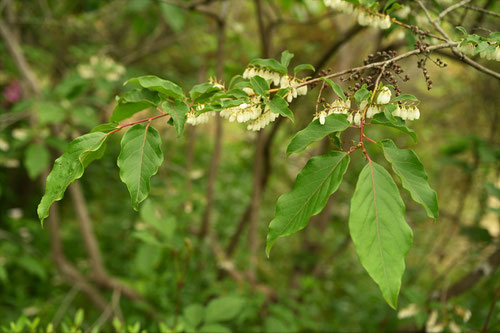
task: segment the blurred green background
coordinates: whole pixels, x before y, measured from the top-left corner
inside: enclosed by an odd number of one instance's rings
[[[138,213],[131,208],[128,190],[120,180],[116,160],[119,153],[121,133],[111,138],[105,156],[90,166],[74,191],[68,191],[59,205],[62,253],[46,225],[42,229],[35,213],[47,169],[71,140],[108,120],[126,78],[150,73],[177,83],[185,89],[216,75],[218,25],[210,13],[223,16],[225,24],[224,82],[241,73],[251,59],[262,56],[255,1],[181,1],[127,0],[4,0],[0,2],[0,210],[0,330],[29,332],[39,319],[38,330],[52,323],[55,331],[112,331],[128,325],[127,332],[155,331],[315,332],[423,331],[432,314],[444,330],[479,331],[484,324],[500,277],[499,225],[500,189],[499,81],[453,59],[447,51],[430,56],[447,62],[446,69],[426,62],[434,88],[429,91],[415,56],[400,63],[412,80],[401,84],[402,91],[420,98],[421,120],[410,123],[420,139],[415,145],[407,135],[380,128],[369,129],[370,137],[392,136],[399,146],[414,149],[425,166],[440,203],[440,217],[435,223],[402,191],[407,208],[407,220],[416,234],[404,277],[398,311],[392,310],[382,299],[378,288],[360,265],[347,230],[349,204],[363,160],[362,154],[357,152],[338,192],[331,198],[324,213],[312,218],[306,230],[278,241],[269,259],[265,257],[264,246],[268,223],[274,216],[277,197],[291,190],[295,177],[309,158],[329,147],[326,141],[288,158],[284,152],[292,136],[312,120],[317,91],[294,102],[295,123],[284,120],[265,129],[265,135],[275,134],[267,146],[269,168],[258,219],[259,253],[255,278],[246,273],[250,264],[247,223],[243,217],[251,200],[257,135],[239,124],[224,122],[221,155],[216,179],[210,241],[199,239],[198,233],[207,204],[206,187],[214,144],[214,119],[205,125],[190,127],[180,139],[169,124],[156,123],[162,135],[165,161],[152,182],[151,194]],[[413,35],[399,26],[385,31],[358,27],[352,16],[331,12],[318,0],[262,0],[260,17],[265,23],[270,57],[278,57],[285,48],[296,55],[291,64],[309,63],[336,71],[361,65],[369,53],[392,48],[402,53],[413,48]],[[458,10],[450,15],[450,21],[482,34],[499,28],[495,18],[472,11]],[[106,273],[95,273],[79,228],[87,211]],[[405,20],[416,25],[426,21],[421,11],[412,1],[398,1],[412,8]],[[7,44],[16,43],[29,68],[23,68]],[[491,331],[500,331],[500,311],[497,306],[490,323]],[[471,3],[498,12],[498,2],[477,0]],[[358,133],[352,129],[343,140],[348,146]],[[498,62],[478,60],[487,67],[499,71]],[[428,2],[437,10],[451,1]],[[35,83],[27,81],[26,70],[32,73]],[[372,156],[378,160],[381,152],[373,149]],[[238,239],[231,251],[227,251],[233,239]]]

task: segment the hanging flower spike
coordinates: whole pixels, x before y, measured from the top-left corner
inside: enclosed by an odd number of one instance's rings
[[[474,56],[475,50],[475,46],[471,43],[466,43],[459,45],[458,49],[460,49],[458,50],[466,55],[470,56]]]
[[[381,112],[383,110],[376,105],[373,104],[368,107],[366,115],[367,118],[371,118],[376,114]]]
[[[391,96],[392,95],[390,89],[387,87],[385,86],[381,88],[377,97],[376,103],[379,104],[386,104],[390,102]]]

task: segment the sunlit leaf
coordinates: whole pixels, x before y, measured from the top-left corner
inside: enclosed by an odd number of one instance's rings
[[[369,162],[360,173],[354,194],[351,200],[349,223],[350,233],[361,263],[371,277],[378,285],[384,298],[391,307],[396,308],[398,296],[400,290],[402,277],[405,269],[405,257],[411,246],[413,238],[412,230],[407,224],[404,218],[405,208],[397,187],[389,173],[381,166],[373,162]]]
[[[46,180],[45,194],[42,198],[37,210],[41,223],[49,216],[49,209],[53,202],[61,200],[67,187],[74,181],[80,178],[83,174],[85,168],[94,160],[102,157],[105,147],[104,145],[107,138],[106,134],[101,132],[94,132],[78,137],[71,142],[64,154],[55,161],[53,168]]]
[[[382,145],[386,159],[390,162],[394,171],[401,179],[403,187],[408,190],[415,201],[423,206],[427,214],[431,218],[436,219],[439,215],[437,196],[435,191],[430,186],[428,182],[428,177],[421,162],[413,151],[408,149],[399,149],[392,140],[387,139],[382,141]]]
[[[127,186],[131,196],[132,207],[137,210],[140,203],[146,199],[150,191],[150,178],[157,173],[159,167],[163,161],[163,154],[161,148],[161,137],[157,130],[148,125],[138,124],[130,128],[123,137],[121,143],[121,152],[118,158],[118,165],[120,169],[120,178]]]
[[[270,222],[267,238],[266,252],[268,256],[271,249],[276,240],[280,237],[288,236],[304,228],[308,223],[311,216],[316,215],[324,208],[329,198],[339,187],[350,160],[349,155],[344,152],[333,151],[326,154],[311,158],[306,165],[298,175],[292,191],[283,195],[278,199],[275,218]]]
[[[308,146],[312,143],[317,141],[332,133],[342,131],[348,128],[350,124],[347,120],[345,115],[337,114],[333,114],[326,117],[324,126],[320,124],[318,119],[313,121],[305,128],[297,133],[291,141],[287,148],[287,155],[294,153],[303,151]]]

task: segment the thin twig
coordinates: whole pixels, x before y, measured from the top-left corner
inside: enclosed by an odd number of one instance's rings
[[[464,8],[470,9],[475,11],[479,12],[492,16],[496,17],[500,17],[500,13],[498,13],[484,9],[480,7],[469,5],[464,5]]]
[[[486,320],[482,329],[482,333],[486,333],[488,329],[489,324],[492,315],[498,298],[500,294],[500,285],[499,285],[495,292],[494,297],[489,310]]]
[[[460,2],[450,6],[441,12],[438,17],[438,20],[440,20],[445,16],[452,11],[461,7],[465,5],[471,1],[472,0],[462,0],[464,1],[460,1]]]

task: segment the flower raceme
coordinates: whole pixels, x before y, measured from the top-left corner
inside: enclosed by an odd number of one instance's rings
[[[390,28],[391,24],[391,19],[389,15],[386,15],[377,13],[373,13],[362,7],[361,6],[357,7],[353,4],[347,1],[341,0],[323,0],[326,6],[343,13],[356,15],[359,25],[364,26],[370,26],[376,28],[382,29],[384,30]]]

